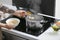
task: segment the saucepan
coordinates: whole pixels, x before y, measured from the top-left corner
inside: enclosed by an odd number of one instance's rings
[[[27,30],[26,31],[33,34],[38,33],[42,33],[43,31],[43,26],[46,21],[45,21],[43,16],[38,15],[34,14],[32,14],[26,17],[26,22]]]

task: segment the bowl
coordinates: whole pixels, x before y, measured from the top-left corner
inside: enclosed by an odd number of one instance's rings
[[[21,21],[17,18],[10,18],[6,20],[6,24],[8,25],[12,25],[14,29],[17,25],[18,27],[18,25],[20,22]]]

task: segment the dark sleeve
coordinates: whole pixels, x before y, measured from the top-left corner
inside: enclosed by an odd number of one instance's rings
[[[25,32],[26,30],[26,22],[25,18],[20,18],[20,22],[19,25],[14,29],[16,30]]]
[[[0,22],[5,23],[6,23],[6,20],[10,18],[14,18],[14,15],[13,15],[9,16],[9,17],[5,19],[0,21]]]

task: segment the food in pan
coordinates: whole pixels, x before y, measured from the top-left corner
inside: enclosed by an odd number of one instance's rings
[[[31,15],[32,13],[33,12],[27,11],[27,15]]]
[[[60,28],[60,21],[57,21],[57,23],[56,21],[52,27],[54,30],[54,31],[58,31]]]
[[[55,25],[52,26],[52,27],[54,31],[58,31],[59,29],[59,27]]]

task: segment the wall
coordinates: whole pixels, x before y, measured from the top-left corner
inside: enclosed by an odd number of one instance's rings
[[[12,0],[0,0],[0,3],[12,5]]]
[[[55,16],[55,0],[41,0],[41,9],[42,13],[47,15],[54,16]]]
[[[60,0],[56,0],[55,11],[55,17],[60,18]]]

